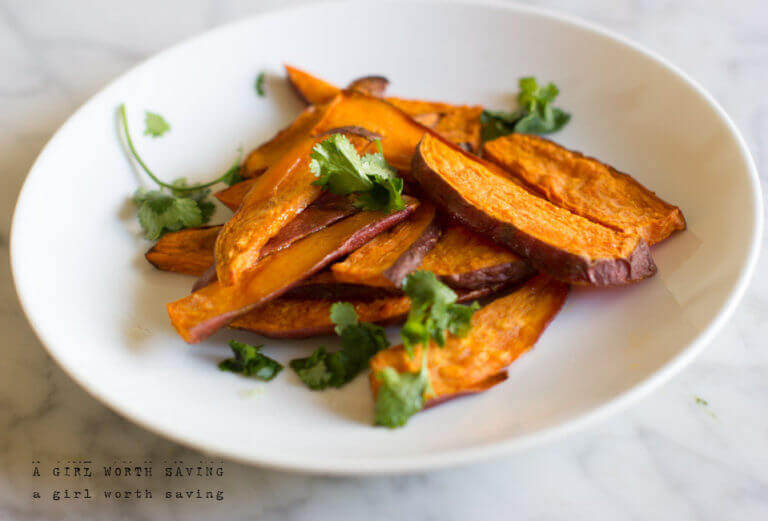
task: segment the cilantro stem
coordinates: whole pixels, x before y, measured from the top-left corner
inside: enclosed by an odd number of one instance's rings
[[[181,187],[164,182],[157,177],[149,168],[139,155],[135,147],[129,131],[125,107],[123,102],[119,108],[119,112],[127,146],[133,157],[147,175],[157,184],[162,187],[178,192],[191,192],[210,187],[225,180],[229,174],[229,171],[212,181],[205,183]],[[237,161],[239,164],[240,158]]]

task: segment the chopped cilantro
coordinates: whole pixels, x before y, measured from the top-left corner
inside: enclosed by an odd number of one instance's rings
[[[144,134],[154,137],[159,137],[170,130],[170,125],[161,115],[147,111],[145,113],[145,129]]]
[[[416,373],[399,373],[391,367],[387,367],[376,373],[376,377],[381,383],[376,397],[374,423],[391,428],[403,426],[411,416],[423,408],[425,401],[425,396],[431,392],[427,362],[427,350],[426,347],[423,351],[422,368]]]
[[[340,387],[352,380],[367,364],[370,357],[389,346],[384,329],[379,326],[368,323],[360,323],[354,308],[351,304],[337,302],[331,308],[330,316],[335,325],[335,331],[341,338],[341,350],[330,353],[322,346],[315,350],[309,357],[292,360],[289,364],[299,377],[310,389],[319,390],[329,387]]]
[[[352,194],[356,206],[362,209],[389,212],[403,209],[405,204],[401,196],[403,185],[402,179],[397,176],[395,171],[386,161],[379,145],[380,152],[360,156],[355,148],[343,134],[333,134],[315,146],[311,155],[310,168],[318,179],[313,183],[335,194],[343,195]]]
[[[221,370],[241,373],[245,376],[253,376],[259,379],[266,381],[272,380],[284,368],[281,364],[273,359],[259,352],[263,345],[254,346],[233,340],[229,340],[229,345],[234,354],[234,358],[226,359],[219,363],[219,367]]]
[[[513,112],[494,111],[484,110],[481,116],[481,122],[483,126],[483,141],[489,141],[513,132],[535,134],[548,134],[561,129],[570,119],[571,115],[552,105],[559,92],[555,84],[551,82],[541,88],[534,77],[527,77],[519,79],[518,109]]]
[[[434,340],[439,346],[443,346],[446,340],[445,331],[460,337],[466,335],[470,328],[470,322],[472,315],[480,306],[475,302],[470,307],[455,303],[457,298],[456,293],[438,280],[434,273],[428,271],[420,270],[409,274],[403,284],[403,291],[411,298],[411,306],[408,317],[401,331],[401,335],[405,349],[412,356],[414,346],[420,344],[427,345],[430,339]]]
[[[254,83],[254,88],[256,92],[259,97],[265,97],[266,93],[265,89],[265,85],[266,77],[265,72],[262,71],[258,74]]]

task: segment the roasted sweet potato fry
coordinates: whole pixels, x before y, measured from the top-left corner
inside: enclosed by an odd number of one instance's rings
[[[305,137],[300,143],[273,165],[262,175],[258,177],[246,195],[238,210],[224,226],[218,236],[215,248],[216,266],[218,281],[225,286],[235,285],[243,274],[257,262],[261,255],[261,248],[290,221],[321,194],[321,188],[312,184],[315,178],[309,167],[309,155],[316,140]]]
[[[424,258],[421,269],[433,272],[442,282],[453,288],[474,289],[496,284],[511,284],[525,279],[536,273],[530,265],[517,255],[485,238],[459,225],[452,225],[446,228],[435,246]]]
[[[338,258],[353,251],[376,235],[392,227],[412,213],[417,205],[415,200],[408,198],[406,209],[386,215],[376,212],[360,212],[294,243],[290,246],[264,258],[243,275],[239,284],[227,286],[215,282],[178,301],[168,304],[168,312],[173,325],[181,336],[189,343],[199,342],[238,317],[281,295],[301,281],[319,271]]]
[[[544,275],[538,275],[510,294],[495,300],[474,313],[468,335],[462,338],[450,336],[443,347],[430,343],[427,355],[430,383],[434,394],[429,398],[428,405],[451,397],[488,388],[503,379],[504,371],[514,360],[533,346],[551,320],[556,316],[566,299],[569,290],[569,286]],[[372,370],[370,382],[375,397],[380,384],[375,374],[386,367],[391,367],[399,372],[418,372],[422,362],[422,346],[417,347],[412,359],[401,345],[378,352],[369,362]]]
[[[345,91],[334,98],[333,107],[328,110],[322,119],[313,130],[313,135],[319,135],[329,129],[347,126],[357,126],[365,128],[382,136],[382,143],[385,157],[390,164],[399,170],[409,170],[411,158],[420,139],[428,129],[417,123],[405,113],[385,101],[353,91]]]
[[[328,226],[358,211],[346,197],[325,193],[309,206],[290,221],[273,237],[265,244],[261,250],[258,260],[287,247],[299,240]],[[217,279],[217,270],[213,263],[200,277],[193,287],[193,291],[206,286]]]
[[[321,188],[312,184],[316,178],[310,169],[310,154],[313,147],[322,137],[307,137],[301,139],[294,148],[254,181],[235,214],[224,226],[217,239],[215,251],[217,278],[223,285],[231,285],[236,283],[240,275],[259,260],[261,248],[300,212],[321,195]],[[353,132],[349,140],[359,150],[364,149],[369,143],[368,139]]]
[[[478,152],[480,148],[482,130],[480,117],[483,109],[481,106],[468,106],[390,97],[385,99],[421,124],[432,128],[447,139],[472,152]],[[289,80],[301,97],[309,103],[321,104],[331,101],[341,90],[322,80],[307,73],[286,65]],[[352,82],[347,89],[378,97],[383,95],[385,84],[380,89],[381,77],[374,76],[359,79]]]
[[[300,98],[309,104],[318,105],[326,103],[339,93],[339,88],[327,82],[304,71],[286,64],[284,67],[286,71],[289,82],[293,87]]]
[[[302,338],[332,334],[334,325],[330,318],[330,309],[334,301],[330,300],[280,298],[272,301],[242,316],[231,323],[231,327],[247,330],[272,338]],[[377,323],[382,325],[398,323],[404,320],[410,308],[410,302],[407,296],[387,296],[371,300],[344,299],[354,305],[360,321]],[[473,290],[461,290],[457,292],[458,302],[464,302],[481,298],[499,291],[499,285]]]
[[[484,157],[505,168],[541,193],[547,200],[574,213],[611,228],[643,237],[649,245],[657,244],[675,231],[685,229],[686,223],[680,209],[665,202],[630,176],[615,169],[595,159],[567,149],[549,140],[537,136],[522,134],[512,134],[489,142],[484,145]]]
[[[235,184],[214,194],[217,199],[231,210],[234,212],[237,211],[245,196],[255,183],[257,179],[253,178],[250,178]]]
[[[216,238],[223,226],[217,225],[186,229],[165,234],[145,255],[148,261],[160,270],[200,276],[207,272],[214,262],[213,252]],[[328,194],[321,197],[291,221],[263,247],[261,257],[271,254],[357,211],[347,198]],[[208,280],[205,285],[216,279],[214,269]]]
[[[262,173],[295,147],[297,143],[306,138],[328,108],[328,104],[321,106],[311,106],[305,109],[293,123],[281,130],[270,140],[250,152],[245,161],[242,171],[242,175],[247,178],[254,177]]]
[[[190,275],[198,276],[204,273],[214,262],[213,248],[221,226],[205,226],[207,227],[191,228],[165,234],[159,239],[145,255],[146,259],[159,270],[170,271]]]
[[[436,216],[434,206],[428,203],[423,203],[412,216],[387,232],[381,234],[353,253],[342,262],[334,264],[331,269],[337,281],[347,283],[399,288],[403,279],[420,266],[424,257],[434,246],[438,239],[440,230],[435,220]]]
[[[481,160],[446,142],[427,133],[422,140],[414,157],[411,175],[440,208],[466,226],[523,256],[537,269],[565,282],[596,286],[619,285],[637,281],[652,275],[657,271],[647,243],[640,237],[611,229],[565,210],[533,194],[509,179],[496,174]]]
[[[483,106],[450,105],[445,103],[410,100],[388,97],[387,101],[405,112],[422,124],[433,129],[441,136],[468,151],[476,153],[480,151],[482,131],[481,118]]]

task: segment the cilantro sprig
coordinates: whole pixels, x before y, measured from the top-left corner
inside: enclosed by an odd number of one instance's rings
[[[410,274],[403,283],[403,289],[411,301],[411,307],[406,321],[401,331],[401,335],[405,349],[413,357],[413,347],[419,344],[427,345],[431,339],[441,347],[446,343],[446,331],[457,337],[466,336],[470,328],[470,322],[472,315],[480,306],[475,301],[470,307],[456,303],[457,296],[455,292],[438,280],[433,272],[420,270]]]
[[[245,376],[253,376],[259,380],[269,381],[276,377],[283,368],[281,364],[275,360],[259,352],[261,351],[262,345],[255,346],[234,340],[230,340],[229,345],[234,354],[233,358],[226,359],[219,363],[219,368],[224,371],[228,371],[237,373],[241,373]]]
[[[406,372],[399,373],[391,367],[387,367],[376,373],[376,377],[381,384],[378,391],[375,405],[374,424],[394,428],[405,425],[410,417],[424,407],[425,397],[432,392],[429,377],[427,362],[427,350],[424,348],[421,369],[415,373]]]
[[[333,134],[326,139],[315,145],[311,154],[310,168],[317,178],[313,183],[335,194],[344,195],[352,194],[354,204],[361,209],[386,212],[388,213],[403,209],[405,204],[402,198],[403,180],[396,175],[396,171],[387,162],[383,154],[380,141],[378,141],[379,152],[360,156],[347,137],[340,133]]]
[[[331,307],[330,317],[335,325],[335,331],[341,338],[341,350],[331,353],[322,346],[315,350],[309,357],[292,360],[289,364],[301,380],[312,390],[320,390],[330,387],[339,388],[353,379],[360,371],[366,367],[369,359],[379,351],[389,346],[384,329],[376,325],[359,321],[357,313],[351,304],[338,302]]]
[[[430,340],[442,347],[446,340],[446,331],[461,338],[469,332],[472,314],[480,307],[476,302],[469,306],[456,304],[457,296],[453,291],[438,280],[434,273],[421,270],[408,275],[403,285],[403,289],[412,302],[408,317],[401,331],[404,348],[412,358],[415,345],[423,344],[421,369],[415,373],[398,373],[393,367],[387,367],[377,372],[375,376],[381,384],[378,390],[375,407],[375,424],[394,428],[404,425],[411,416],[423,408],[427,396],[432,393],[429,377],[427,353]]]
[[[520,91],[517,97],[519,108],[513,112],[484,110],[481,116],[481,120],[483,127],[483,141],[489,141],[513,132],[535,134],[548,134],[561,129],[571,118],[570,114],[552,105],[559,93],[557,86],[552,82],[540,87],[535,77],[524,77],[519,80]]]
[[[215,208],[214,204],[206,199],[210,194],[209,187],[221,182],[231,185],[242,180],[241,167],[242,149],[233,165],[223,175],[208,183],[189,185],[183,177],[169,183],[160,180],[152,171],[137,152],[128,127],[125,105],[121,103],[118,113],[128,151],[144,172],[160,187],[157,191],[140,188],[134,193],[133,200],[138,208],[138,218],[147,240],[157,240],[165,233],[191,227],[201,226],[209,221]],[[147,128],[146,132],[156,137],[161,135],[171,127],[159,114],[147,112],[146,124]]]

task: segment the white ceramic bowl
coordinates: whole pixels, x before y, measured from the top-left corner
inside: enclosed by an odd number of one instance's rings
[[[32,168],[18,201],[12,231],[12,266],[21,303],[41,341],[64,370],[99,400],[148,429],[193,447],[246,462],[298,470],[356,474],[411,471],[460,463],[532,446],[611,414],[660,384],[693,358],[731,314],[755,265],[762,213],[757,174],[746,146],[733,124],[707,93],[664,60],[615,35],[567,17],[519,6],[406,2],[326,3],[267,14],[222,27],[165,51],[122,76],[80,108],[53,137]],[[138,147],[152,167],[165,178],[209,179],[230,164],[239,145],[249,148],[265,140],[297,114],[300,104],[281,78],[281,62],[294,64],[341,84],[368,72],[388,75],[393,95],[511,108],[519,76],[532,75],[558,83],[562,92],[557,104],[573,113],[571,124],[554,138],[567,146],[589,153],[629,173],[683,210],[690,227],[653,250],[660,272],[653,279],[622,290],[576,290],[534,350],[511,366],[509,381],[482,395],[452,402],[414,417],[407,427],[393,431],[372,427],[372,402],[364,376],[339,391],[308,392],[289,369],[268,385],[217,370],[215,363],[229,354],[224,342],[231,337],[261,341],[258,337],[223,331],[197,347],[184,344],[169,325],[164,304],[187,293],[191,279],[154,270],[142,257],[149,245],[139,237],[134,212],[127,200],[138,184],[116,136],[115,108],[126,101]],[[266,352],[284,362],[322,343],[315,339],[301,342],[264,340]],[[140,137],[144,109],[160,112],[171,122],[172,131],[158,141]],[[266,99],[255,97],[252,80],[260,69],[271,72]]]

